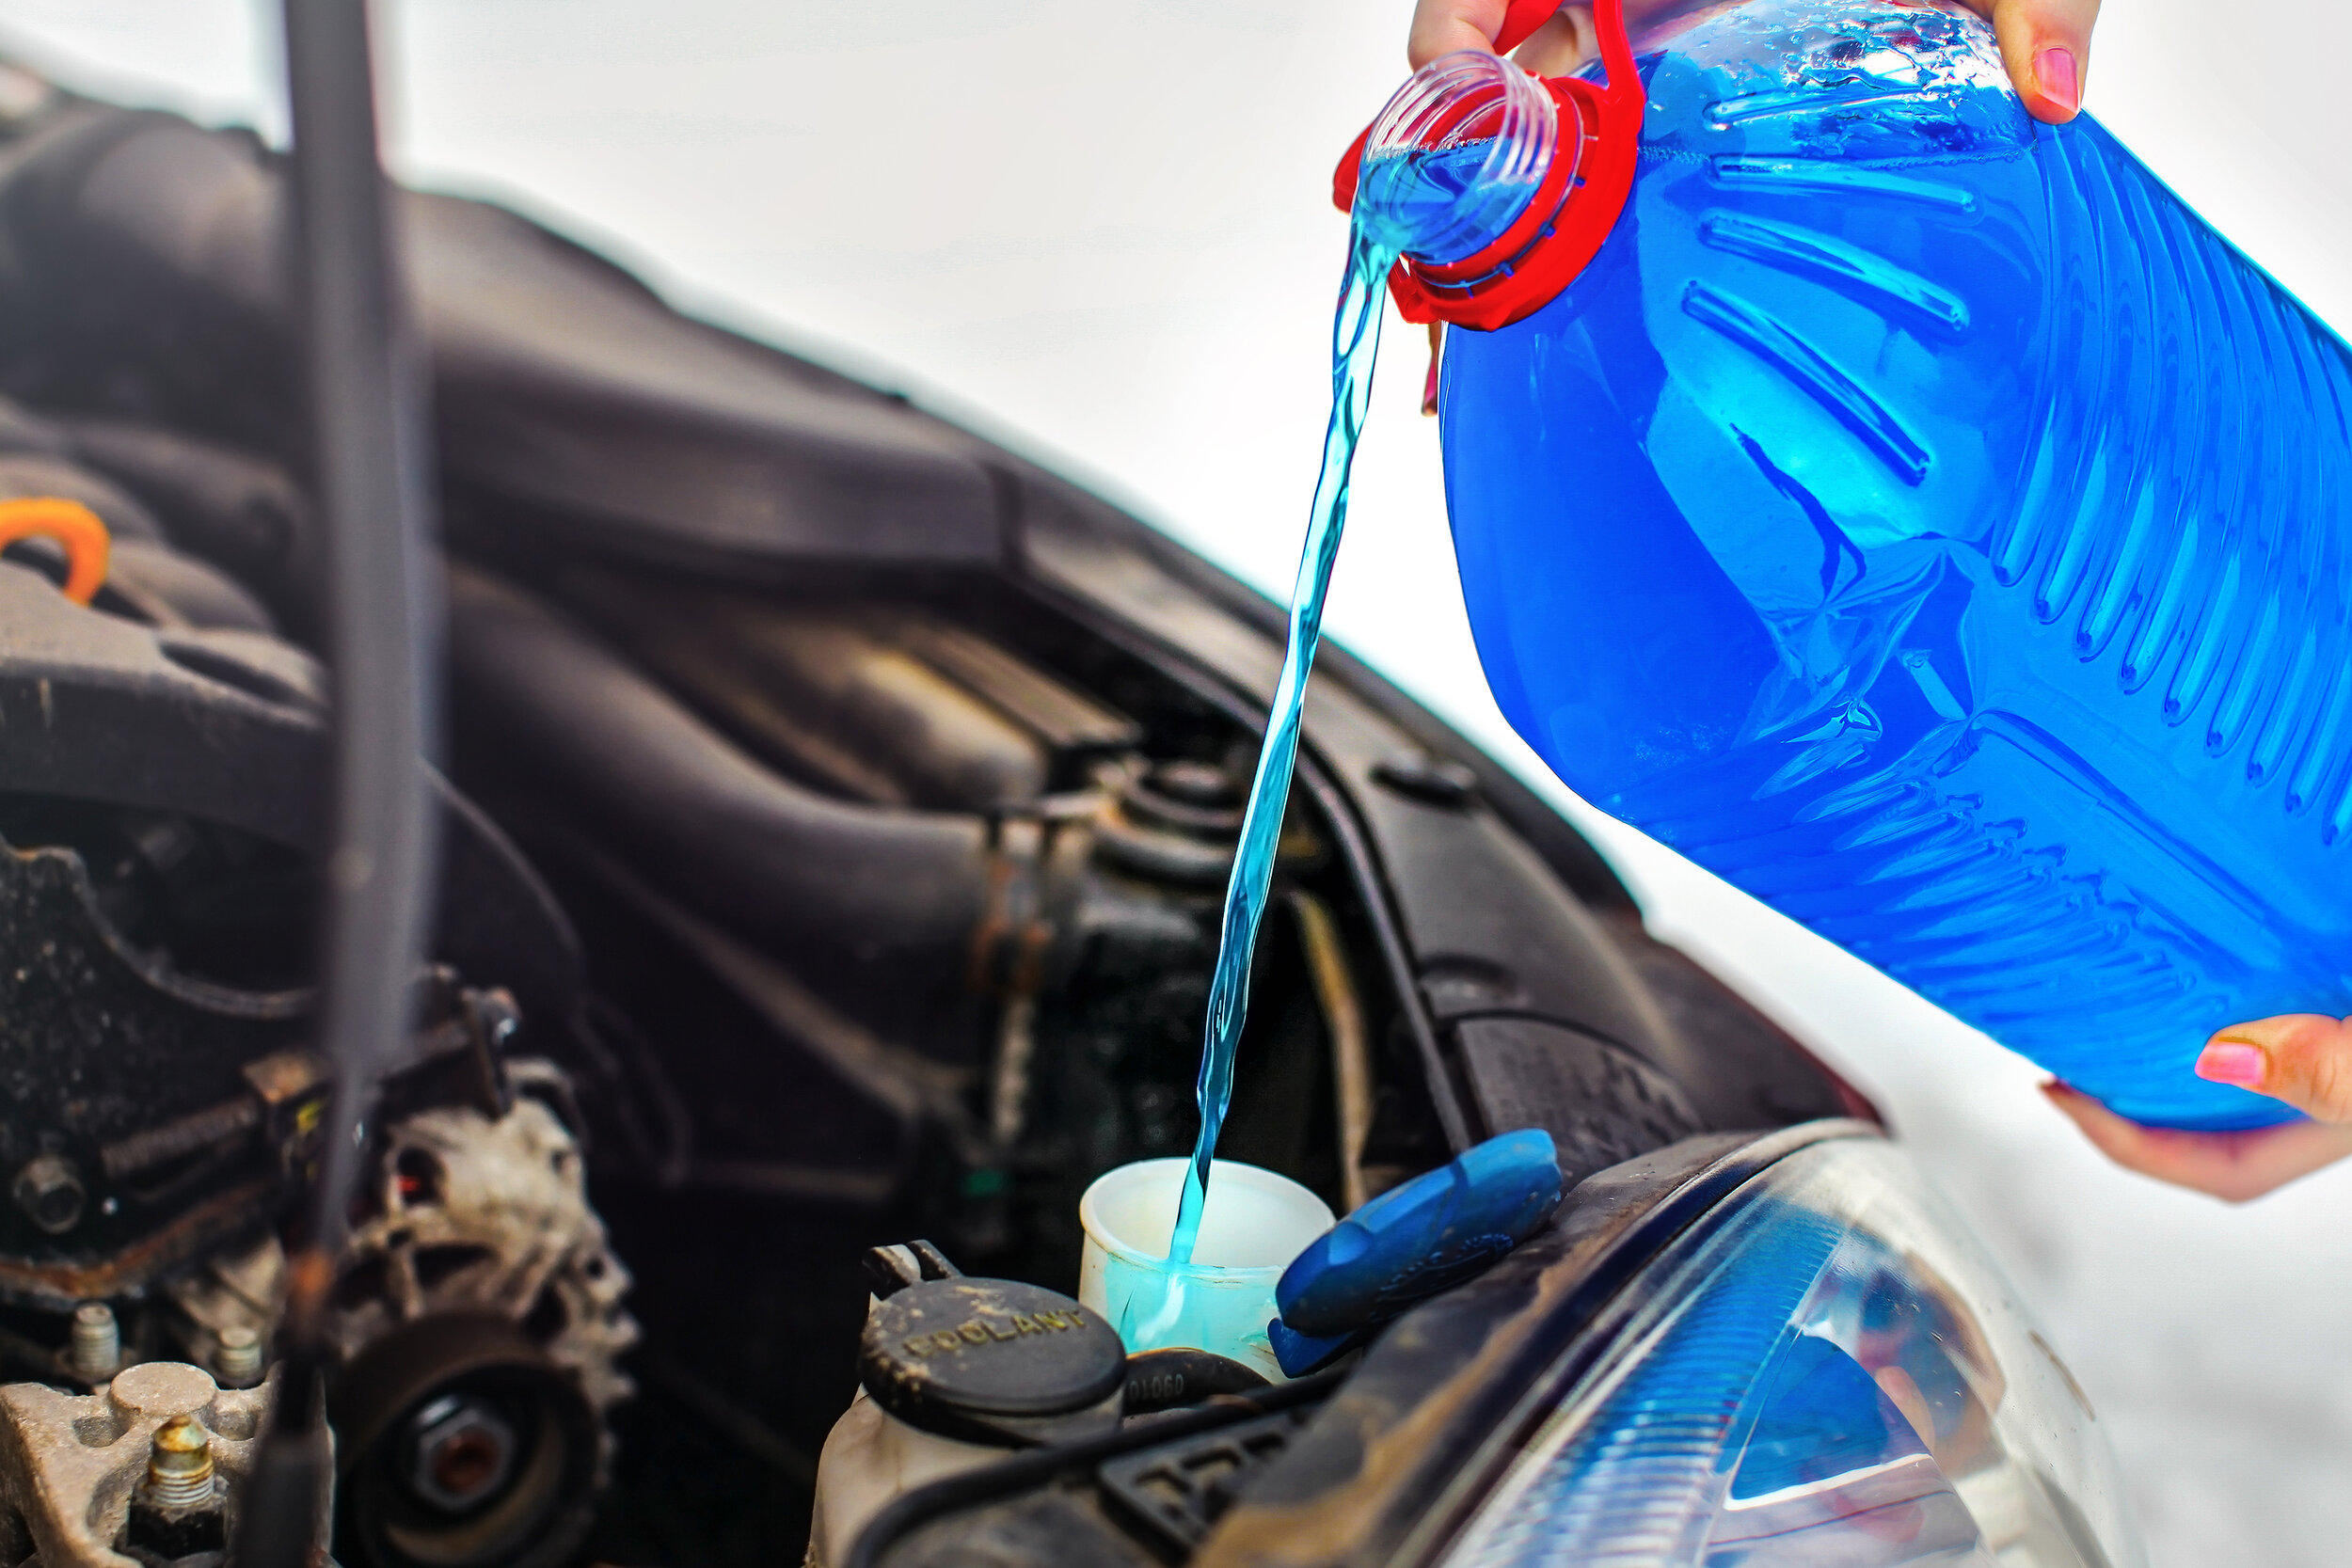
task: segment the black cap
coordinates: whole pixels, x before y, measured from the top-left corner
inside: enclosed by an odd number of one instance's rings
[[[867,1393],[889,1413],[915,1426],[951,1435],[1004,1440],[1032,1419],[1086,1412],[1120,1392],[1125,1374],[1125,1349],[1118,1334],[1100,1315],[1058,1292],[1013,1281],[955,1277],[911,1285],[876,1303],[868,1316],[861,1347],[861,1377]]]

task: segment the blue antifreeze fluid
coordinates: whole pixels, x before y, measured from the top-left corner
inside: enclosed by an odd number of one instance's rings
[[[1269,892],[1279,835],[1291,787],[1307,681],[1319,637],[1324,605],[1346,515],[1350,469],[1369,404],[1389,268],[1404,251],[1469,254],[1502,230],[1526,204],[1527,184],[1486,168],[1493,139],[1473,137],[1429,149],[1375,151],[1364,163],[1365,198],[1358,201],[1334,324],[1332,402],[1305,541],[1289,606],[1288,640],[1229,882],[1206,1021],[1198,1091],[1200,1126],[1168,1256],[1174,1262],[1191,1261],[1216,1146],[1230,1102],[1235,1054],[1247,1015],[1250,965]]]
[[[1319,640],[1324,603],[1344,525],[1352,462],[1368,407],[1383,311],[1385,276],[1398,250],[1359,225],[1351,225],[1349,259],[1334,323],[1333,397],[1306,540],[1293,589],[1285,655],[1249,794],[1224,906],[1218,956],[1212,982],[1197,1094],[1201,1124],[1185,1181],[1168,1256],[1175,1263],[1191,1261],[1206,1195],[1206,1180],[1231,1098],[1235,1055],[1247,1015],[1249,972],[1269,892],[1279,832],[1292,784],[1307,680]]]
[[[1197,1093],[1200,1125],[1168,1255],[1174,1263],[1192,1260],[1217,1138],[1230,1103],[1235,1055],[1247,1015],[1249,972],[1269,891],[1279,836],[1292,784],[1307,680],[1319,639],[1324,603],[1346,517],[1350,468],[1369,401],[1381,323],[1385,274],[1397,253],[1354,225],[1334,330],[1332,406],[1307,533],[1289,609],[1287,645],[1250,791],[1224,905],[1218,957],[1213,976]]]
[[[1694,10],[1634,43],[1649,90],[1631,201],[1583,275],[1541,311],[1498,331],[1449,334],[1440,404],[1449,502],[1471,622],[1492,689],[1508,719],[1569,786],[2136,1119],[2191,1128],[2249,1128],[2289,1117],[2280,1102],[2196,1079],[2191,1065],[2213,1029],[2282,1012],[2352,1013],[2352,351],[2088,119],[2051,128],[2024,113],[1986,24],[1959,7],[1892,0],[1752,0]]]

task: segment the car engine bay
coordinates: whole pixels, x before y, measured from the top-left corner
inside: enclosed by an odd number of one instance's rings
[[[543,1568],[564,1562],[751,1564],[802,1550],[824,1435],[853,1400],[878,1247],[914,1270],[1076,1291],[1080,1192],[1115,1164],[1185,1152],[1219,905],[1281,635],[1273,607],[1115,508],[892,395],[679,315],[613,264],[494,205],[411,193],[400,206],[432,379],[447,657],[438,894],[412,1039],[365,1117],[365,1175],[329,1294],[336,1559],[355,1568]],[[0,556],[0,1567],[217,1561],[232,1528],[156,1507],[169,1437],[199,1413],[230,1502],[271,1392],[293,1217],[316,1162],[326,1074],[312,1030],[329,728],[318,526],[286,336],[284,159],[250,135],[86,100],[13,69],[0,111],[0,498],[63,497],[90,508],[112,539],[108,580],[87,608],[60,595],[64,557],[37,538]],[[1873,1115],[1856,1093],[1692,959],[1656,940],[1602,859],[1542,801],[1371,672],[1332,649],[1314,686],[1223,1156],[1284,1173],[1343,1213],[1497,1131],[1545,1128],[1569,1182],[1691,1139]],[[1174,1523],[1109,1509],[1087,1560],[1183,1561],[1215,1511]],[[1214,1434],[1287,1433],[1328,1381]]]

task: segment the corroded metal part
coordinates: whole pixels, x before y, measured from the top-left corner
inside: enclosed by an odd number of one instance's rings
[[[202,1506],[214,1499],[216,1469],[213,1456],[210,1434],[193,1415],[179,1415],[165,1421],[151,1438],[146,1482],[150,1499],[160,1509],[185,1510]]]
[[[14,1205],[0,1207],[0,1297],[53,1310],[139,1291],[251,1224],[285,1180],[273,1156],[251,1136],[260,1117],[240,1068],[293,1038],[304,1003],[300,994],[246,991],[194,978],[131,943],[105,916],[81,857],[63,848],[0,849],[0,1009],[10,1019],[8,1116],[0,1120],[0,1168],[15,1173]]]
[[[574,1449],[590,1471],[610,1461],[604,1413],[631,1390],[615,1363],[638,1332],[620,1302],[629,1284],[586,1199],[581,1161],[573,1136],[545,1102],[525,1096],[497,1117],[472,1107],[425,1109],[397,1121],[384,1133],[380,1212],[353,1235],[329,1330],[341,1356],[356,1362],[393,1337],[439,1338],[444,1324],[503,1323],[518,1346],[576,1388],[582,1412]],[[22,1513],[44,1568],[127,1567],[167,1544],[233,1538],[235,1499],[269,1389],[223,1389],[199,1367],[152,1362],[120,1371],[102,1393],[78,1399],[38,1385],[0,1388],[0,1497]],[[274,1237],[264,1237],[172,1282],[178,1338],[232,1382],[230,1350],[259,1352],[282,1307],[285,1259]],[[210,1471],[201,1487],[181,1472]]]
[[[215,1253],[202,1267],[171,1281],[165,1291],[178,1311],[172,1329],[191,1361],[209,1367],[223,1386],[246,1386],[260,1379],[258,1364],[250,1376],[226,1364],[225,1350],[229,1338],[250,1336],[249,1348],[257,1359],[265,1352],[275,1333],[284,1290],[285,1255],[277,1234],[265,1233],[249,1243]]]
[[[70,1322],[70,1336],[64,1360],[65,1370],[73,1376],[93,1383],[103,1381],[116,1371],[123,1359],[119,1323],[111,1307],[103,1302],[87,1302],[76,1307]]]
[[[263,1368],[264,1347],[257,1331],[248,1326],[233,1325],[217,1334],[214,1369],[215,1377],[224,1386],[245,1387],[260,1380]]]
[[[599,1417],[633,1391],[616,1360],[637,1339],[637,1326],[622,1306],[630,1277],[607,1245],[603,1225],[587,1202],[582,1161],[574,1137],[545,1102],[524,1095],[500,1118],[469,1107],[426,1109],[394,1124],[386,1133],[376,1214],[353,1231],[328,1330],[339,1358],[348,1363],[394,1330],[433,1315],[492,1316],[552,1330],[543,1346],[552,1363],[578,1377],[583,1395]],[[246,1246],[219,1254],[167,1288],[179,1315],[173,1330],[192,1359],[209,1366],[226,1383],[240,1378],[224,1361],[224,1336],[254,1335],[266,1347],[276,1330],[283,1298],[285,1258],[277,1237],[266,1235]]]
[[[126,1553],[134,1508],[143,1502],[178,1514],[211,1503],[191,1492],[197,1471],[204,1471],[204,1486],[227,1503],[227,1527],[233,1536],[237,1494],[249,1471],[256,1442],[274,1392],[274,1383],[247,1390],[221,1390],[201,1369],[182,1363],[151,1362],[125,1369],[100,1393],[77,1396],[31,1383],[0,1387],[0,1495],[20,1516],[42,1568],[136,1568],[136,1560]],[[160,1467],[168,1478],[160,1505],[151,1471]]]
[[[545,1102],[524,1096],[497,1119],[468,1106],[420,1111],[387,1130],[375,1213],[350,1237],[328,1332],[340,1356],[347,1361],[400,1328],[435,1315],[493,1316],[524,1325],[556,1366],[572,1374],[598,1418],[633,1390],[616,1360],[639,1335],[622,1302],[630,1278],[608,1246],[603,1224],[587,1202],[582,1158],[572,1135]]]

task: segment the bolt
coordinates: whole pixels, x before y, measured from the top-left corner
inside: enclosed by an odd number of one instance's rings
[[[77,1375],[93,1382],[110,1377],[119,1368],[121,1358],[119,1329],[113,1309],[103,1302],[87,1302],[77,1307],[72,1314],[69,1355],[70,1369]]]
[[[208,1433],[192,1417],[183,1414],[167,1420],[153,1434],[148,1466],[148,1493],[150,1500],[161,1510],[183,1510],[209,1504],[214,1497],[214,1463]]]
[[[16,1175],[11,1195],[19,1209],[42,1231],[55,1236],[74,1228],[84,1212],[87,1194],[74,1163],[61,1156],[45,1153],[27,1162]]]
[[[263,1366],[262,1348],[260,1334],[250,1326],[233,1325],[222,1329],[217,1336],[214,1369],[219,1382],[225,1386],[245,1387],[259,1381]]]
[[[408,1479],[415,1493],[426,1502],[452,1513],[469,1510],[486,1500],[509,1479],[517,1448],[513,1429],[485,1402],[467,1396],[446,1395],[429,1403],[409,1424],[412,1434]]]
[[[145,1481],[132,1495],[122,1543],[133,1549],[131,1554],[145,1562],[182,1562],[199,1560],[218,1561],[227,1545],[225,1517],[208,1432],[193,1418],[183,1412],[166,1420],[151,1438]]]

